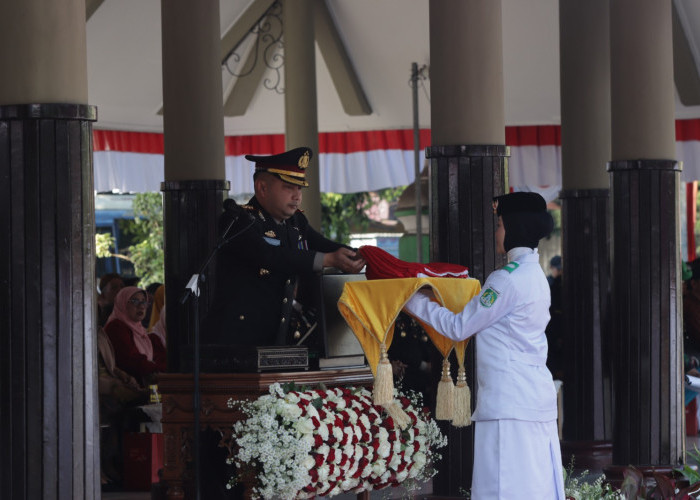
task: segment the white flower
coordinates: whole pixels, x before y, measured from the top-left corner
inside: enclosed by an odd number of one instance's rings
[[[284,398],[287,403],[294,404],[299,403],[300,399],[298,395],[293,393],[287,393]]]
[[[302,410],[295,404],[284,403],[280,403],[278,407],[278,414],[287,420],[295,420],[302,416]]]
[[[413,458],[414,466],[412,467],[412,471],[415,469],[417,472],[425,466],[426,462],[426,456],[424,452],[419,451],[415,453],[414,454],[412,458]]]
[[[329,436],[329,433],[327,425],[323,424],[322,424],[317,430],[318,435],[322,438],[324,442],[328,440]]]
[[[248,417],[233,424],[237,453],[226,462],[235,464],[237,468],[250,467],[256,476],[253,494],[257,497],[290,500],[298,498],[310,498],[322,492],[329,496],[351,491],[371,490],[375,481],[386,483],[399,466],[412,463],[411,471],[405,469],[394,477],[399,482],[411,478],[427,481],[434,473],[434,468],[425,466],[440,458],[435,450],[446,443],[446,437],[442,435],[435,421],[416,409],[422,406],[420,399],[408,396],[412,403],[406,410],[418,422],[409,424],[405,434],[386,429],[383,410],[373,405],[371,393],[365,389],[353,389],[346,393],[337,388],[322,392],[308,391],[285,394],[280,384],[271,384],[269,393],[253,401],[229,401],[228,406],[239,409]],[[358,473],[359,462],[364,457],[368,462],[359,472],[361,479],[351,477]],[[347,425],[336,427],[337,416],[342,412]],[[336,439],[333,445],[327,443],[331,436]],[[311,485],[314,491],[302,491]],[[352,445],[352,439],[358,440],[358,444]],[[318,419],[319,425],[314,425],[314,418]],[[414,443],[420,449],[414,452]],[[316,480],[312,485],[311,473]],[[375,453],[376,441],[379,445]]]
[[[295,422],[294,426],[299,433],[303,434],[312,434],[315,429],[315,426],[310,418],[300,418]]]
[[[323,465],[317,469],[319,477],[319,481],[326,481],[328,480],[329,472],[329,466],[325,464]]]
[[[386,463],[384,460],[381,459],[376,461],[372,464],[371,470],[376,476],[380,476],[386,472]],[[362,477],[365,477],[364,473]]]
[[[402,460],[401,459],[400,455],[396,454],[394,454],[391,459],[388,465],[391,469],[396,470],[397,470],[400,465]]]
[[[391,444],[387,441],[380,441],[380,444],[377,450],[377,454],[381,457],[384,458],[388,457],[391,451]]]

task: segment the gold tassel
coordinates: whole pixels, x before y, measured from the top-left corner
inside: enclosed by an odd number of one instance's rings
[[[466,372],[464,367],[460,365],[458,372],[457,383],[455,389],[455,395],[454,402],[455,406],[454,411],[454,416],[451,424],[456,427],[464,427],[471,424],[471,413],[470,402],[471,396],[469,387],[466,381]]]
[[[391,402],[394,398],[394,391],[392,367],[389,361],[385,345],[382,341],[381,348],[380,360],[377,367],[374,384],[373,395],[374,403],[377,405],[383,405]]]
[[[410,418],[405,412],[401,406],[396,400],[392,400],[392,401],[386,404],[382,405],[387,413],[393,420],[397,427],[398,427],[402,430],[406,429],[411,422]]]
[[[442,377],[438,385],[436,400],[436,405],[435,418],[439,420],[452,420],[454,409],[454,386],[450,371],[450,364],[449,359],[445,356],[443,363]]]

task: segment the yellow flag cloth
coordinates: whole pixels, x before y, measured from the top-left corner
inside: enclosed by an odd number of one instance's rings
[[[375,375],[380,358],[381,346],[383,342],[388,350],[393,338],[393,329],[396,318],[408,300],[423,286],[431,287],[436,297],[437,302],[455,312],[461,311],[468,302],[480,292],[480,282],[475,279],[465,279],[424,277],[420,278],[381,279],[377,280],[347,282],[338,303],[338,309],[360,342],[371,369]],[[427,334],[438,350],[445,356],[455,347],[463,360],[466,341],[455,342],[440,334],[430,327],[423,324]]]

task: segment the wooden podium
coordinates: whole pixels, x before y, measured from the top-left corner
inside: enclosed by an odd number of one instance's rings
[[[231,397],[235,400],[253,399],[267,393],[271,384],[293,382],[300,386],[316,387],[320,382],[328,387],[343,386],[372,386],[373,378],[369,367],[333,370],[261,373],[200,374],[201,413],[200,424],[203,429],[208,427],[222,434],[222,445],[231,446],[232,424],[243,416],[239,411],[228,408],[227,403]],[[192,444],[194,416],[193,409],[193,374],[163,373],[158,376],[158,389],[162,398],[162,422],[164,443],[163,474],[161,480],[166,491],[167,500],[186,500],[193,499]],[[360,494],[357,498],[368,498],[368,495]]]

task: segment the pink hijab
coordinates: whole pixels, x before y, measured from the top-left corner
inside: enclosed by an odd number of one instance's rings
[[[126,324],[131,330],[134,343],[138,351],[146,356],[149,361],[153,361],[153,346],[146,330],[140,322],[133,322],[126,313],[127,303],[135,294],[140,293],[147,297],[146,293],[143,289],[132,286],[121,289],[115,297],[113,310],[109,317],[105,327],[111,322],[115,320],[119,320]]]

